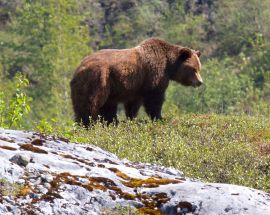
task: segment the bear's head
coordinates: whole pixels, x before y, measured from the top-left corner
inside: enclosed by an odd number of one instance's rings
[[[201,65],[199,57],[201,55],[199,51],[197,51],[187,48],[181,48],[179,51],[178,59],[177,59],[175,71],[174,71],[172,76],[171,79],[185,86],[189,86],[198,87],[202,85],[203,81],[200,74],[201,69]]]

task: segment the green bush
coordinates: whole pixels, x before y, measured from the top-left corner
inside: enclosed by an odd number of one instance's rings
[[[15,85],[14,92],[11,98],[6,96],[6,94],[2,90],[0,93],[0,127],[9,128],[17,128],[21,126],[21,123],[23,118],[30,110],[30,106],[31,98],[26,95],[25,90],[28,86],[29,82],[24,76],[19,73],[15,76],[15,80],[14,85]]]

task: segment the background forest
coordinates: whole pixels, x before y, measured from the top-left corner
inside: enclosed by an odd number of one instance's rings
[[[181,169],[188,175],[211,181],[236,183],[270,191],[270,126],[269,122],[270,110],[270,0],[95,0],[0,0],[0,127],[21,128],[60,134],[76,141],[93,143],[111,151],[122,157],[137,161],[152,162]],[[137,122],[124,122],[117,127],[97,125],[90,131],[79,131],[73,127],[73,112],[71,107],[69,83],[75,69],[85,55],[104,48],[126,48],[134,46],[146,38],[155,36],[162,38],[170,42],[200,50],[202,54],[202,75],[205,85],[197,89],[188,88],[172,83],[167,91],[165,106],[163,110],[165,121],[145,124]],[[140,117],[144,117],[143,110]]]
[[[13,1],[0,0],[0,88],[2,105],[7,104],[6,100],[14,96],[15,76],[20,73],[29,80],[29,85],[24,91],[28,98],[32,98],[30,115],[23,124],[31,127],[33,123],[43,119],[72,119],[73,114],[71,109],[69,91],[69,82],[75,69],[85,55],[97,50],[105,48],[124,48],[134,46],[144,39],[155,36],[163,38],[169,42],[179,44],[201,50],[203,67],[202,75],[205,81],[205,86],[199,89],[185,88],[175,84],[170,87],[167,94],[166,109],[183,112],[204,113],[210,112],[228,114],[269,115],[270,93],[270,5],[268,0],[223,0],[219,1],[211,0],[169,0],[165,1],[155,0],[146,1],[136,0],[21,0]]]

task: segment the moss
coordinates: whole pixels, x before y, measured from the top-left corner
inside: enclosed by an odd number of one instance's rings
[[[162,215],[161,211],[158,209],[154,209],[146,207],[141,207],[143,208],[139,208],[138,211],[138,212],[142,214],[155,215]]]
[[[37,153],[48,154],[48,152],[44,150],[34,146],[31,144],[23,144],[20,148],[25,150],[30,151]]]
[[[8,181],[8,180],[1,178],[0,179],[0,197],[3,196],[15,196],[19,194],[22,188],[23,190],[24,186],[25,185],[19,185],[15,183],[11,182]]]
[[[33,145],[39,146],[43,146],[43,144],[45,141],[46,140],[39,139],[35,139],[30,143]]]

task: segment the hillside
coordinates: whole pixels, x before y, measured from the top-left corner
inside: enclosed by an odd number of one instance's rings
[[[69,126],[57,127],[56,125],[39,127],[39,132],[48,133],[61,137],[70,138],[73,142],[90,143],[116,154],[121,158],[126,158],[132,161],[139,162],[153,163],[169,167],[173,167],[184,172],[186,176],[200,179],[209,182],[237,184],[263,190],[269,193],[270,189],[270,171],[269,167],[270,159],[270,123],[268,119],[263,117],[230,116],[214,115],[204,115],[184,114],[186,115],[168,117],[162,122],[151,122],[147,120],[126,121],[120,122],[118,126],[112,126],[107,127],[99,123],[89,130]]]
[[[110,214],[123,214],[124,210],[129,214],[195,214],[199,215],[208,214],[240,214],[251,215],[255,214],[266,215],[270,213],[270,199],[268,194],[254,189],[233,185],[213,183],[203,183],[197,180],[187,178],[180,172],[172,168],[167,168],[160,166],[141,163],[133,163],[127,160],[119,160],[116,156],[90,144],[74,144],[65,139],[57,138],[36,133],[0,129],[1,164],[0,175],[0,214],[67,214],[71,215]]]

